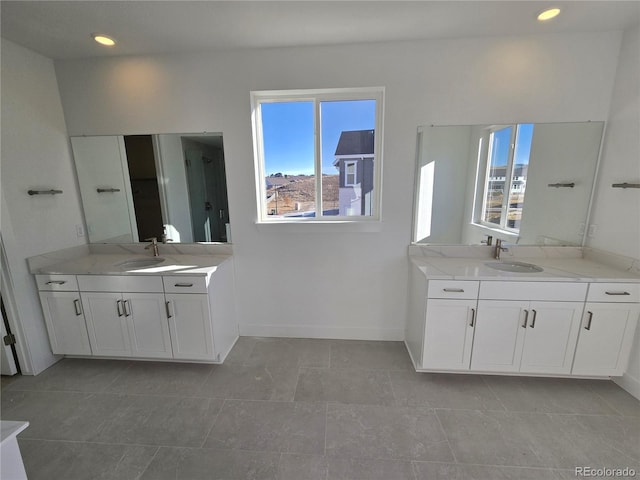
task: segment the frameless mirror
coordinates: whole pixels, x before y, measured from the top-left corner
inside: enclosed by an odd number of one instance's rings
[[[222,134],[160,134],[148,135],[71,137],[71,141],[90,243],[132,243],[155,237],[160,241],[173,242],[230,242],[230,236],[227,191]]]
[[[414,224],[412,240],[416,243],[441,244],[478,244],[486,242],[488,236],[504,239],[511,243],[534,245],[582,245],[587,222],[603,131],[604,122],[580,122],[576,123],[524,123],[508,125],[422,126],[418,128],[416,185],[414,191]]]

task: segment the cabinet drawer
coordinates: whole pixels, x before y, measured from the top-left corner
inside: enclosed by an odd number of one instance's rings
[[[164,289],[166,293],[207,293],[206,276],[163,276]]]
[[[78,283],[75,275],[47,274],[36,275],[36,279],[38,290],[45,291],[78,291]]]
[[[127,276],[111,275],[107,276],[95,275],[78,275],[78,284],[80,291],[107,292],[155,293],[163,293],[162,279],[158,276]]]
[[[592,302],[609,302],[632,303],[636,303],[640,302],[640,283],[590,283],[587,301]]]
[[[481,281],[479,298],[490,300],[531,300],[554,301],[584,301],[586,297],[588,283],[558,282],[519,282]]]
[[[476,281],[465,281],[443,280],[429,280],[427,288],[428,292],[427,294],[428,298],[437,298],[468,299],[476,299],[478,295],[479,285],[480,282]]]

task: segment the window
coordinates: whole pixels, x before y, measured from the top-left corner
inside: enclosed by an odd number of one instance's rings
[[[519,232],[525,195],[527,176],[534,124],[518,124],[491,128],[489,132],[488,152],[486,159],[486,167],[484,179],[483,198],[480,223],[515,233]]]
[[[380,191],[383,88],[367,88],[363,89],[341,89],[252,92],[252,114],[256,167],[259,222],[310,222],[341,220],[378,220],[380,216]]]

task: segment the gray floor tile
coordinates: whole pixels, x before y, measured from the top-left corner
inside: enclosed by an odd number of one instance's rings
[[[298,377],[298,367],[256,366],[233,365],[220,365],[206,380],[199,391],[200,395],[216,398],[282,401],[293,401]]]
[[[320,402],[336,402],[350,404],[388,405],[393,405],[395,401],[388,372],[372,370],[336,369],[301,368],[295,395],[295,401]]]
[[[383,342],[367,341],[335,340],[331,342],[331,368],[350,368],[371,369],[394,370],[403,370],[412,371],[413,367],[403,342],[395,342],[389,341]]]
[[[132,363],[128,361],[92,359],[70,359],[66,358],[53,365],[37,376],[29,375],[22,375],[8,386],[7,390],[36,390],[96,392],[102,392]]]
[[[445,374],[437,374],[406,372],[389,372],[395,396],[399,405],[416,406],[428,406],[441,408],[491,410],[504,410],[504,406],[487,386],[481,377],[477,375]]]
[[[490,465],[535,466],[545,466],[537,456],[529,429],[530,425],[522,415],[508,412],[457,410],[443,410],[437,409],[436,413],[441,423],[457,461],[463,463]]]
[[[352,458],[316,455],[283,454],[280,463],[278,480],[415,480],[411,461],[395,460],[385,460],[365,458]]]
[[[237,364],[242,365],[246,364],[256,344],[260,339],[257,337],[239,337],[232,349],[224,360],[224,364],[227,365]]]
[[[560,473],[551,469],[541,468],[515,467],[486,466],[476,465],[465,465],[441,463],[419,462],[414,462],[414,466],[416,473],[416,480],[559,480],[565,477],[560,477]]]
[[[148,466],[157,451],[157,447],[117,445],[75,442],[19,439],[19,444],[26,472],[29,480],[49,480],[53,479],[76,480],[95,478],[103,480],[136,480]]]
[[[257,365],[261,366],[298,367],[302,366],[313,367],[328,367],[330,358],[331,345],[329,341],[318,339],[280,338],[258,338],[245,364],[254,366]]]
[[[194,395],[201,389],[202,385],[217,366],[213,365],[188,363],[154,362],[133,362],[105,391],[112,393],[141,394],[178,395],[186,396]]]
[[[147,469],[140,478],[140,480],[257,480],[276,480],[279,460],[279,454],[264,452],[255,452],[208,449],[161,447],[157,454]]]
[[[487,384],[509,411],[536,413],[602,414],[607,416],[618,413],[600,397],[588,388],[588,381],[576,379],[521,377],[499,376],[486,376],[484,378]]]
[[[324,453],[326,408],[323,404],[314,404],[298,402],[280,402],[227,400],[224,405],[204,445],[207,448],[225,448],[263,451],[320,454]]]
[[[12,376],[6,375],[1,375],[1,378],[0,389],[4,390],[7,387],[16,381],[22,378],[22,376],[18,374]]]
[[[608,380],[589,380],[584,382],[590,390],[595,393],[617,412],[621,415],[640,417],[640,401],[613,382]]]
[[[217,399],[163,396],[122,395],[122,402],[120,406],[103,424],[99,434],[95,437],[95,441],[110,443],[141,444],[152,445],[200,447],[204,441],[224,401]]]
[[[361,458],[430,460],[435,461],[450,461],[454,460],[446,438],[435,415],[432,410],[419,407],[398,407],[328,404],[326,443],[327,455]]]
[[[84,441],[93,440],[98,434],[103,424],[117,412],[122,404],[123,400],[119,395],[70,392],[10,391],[2,391],[1,414],[3,420],[21,420],[30,422],[29,427],[21,433],[21,438]]]

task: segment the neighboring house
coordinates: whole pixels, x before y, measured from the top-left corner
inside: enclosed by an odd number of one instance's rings
[[[519,164],[514,167],[511,192],[516,193],[524,193],[526,188],[526,184],[528,165],[524,164]],[[489,190],[498,191],[504,192],[504,185],[506,173],[506,166],[500,166],[491,168],[489,179]]]
[[[360,130],[356,131],[342,131],[335,153],[335,160],[333,164],[339,171],[339,216],[349,216],[372,215],[372,203],[374,175],[374,130]]]

